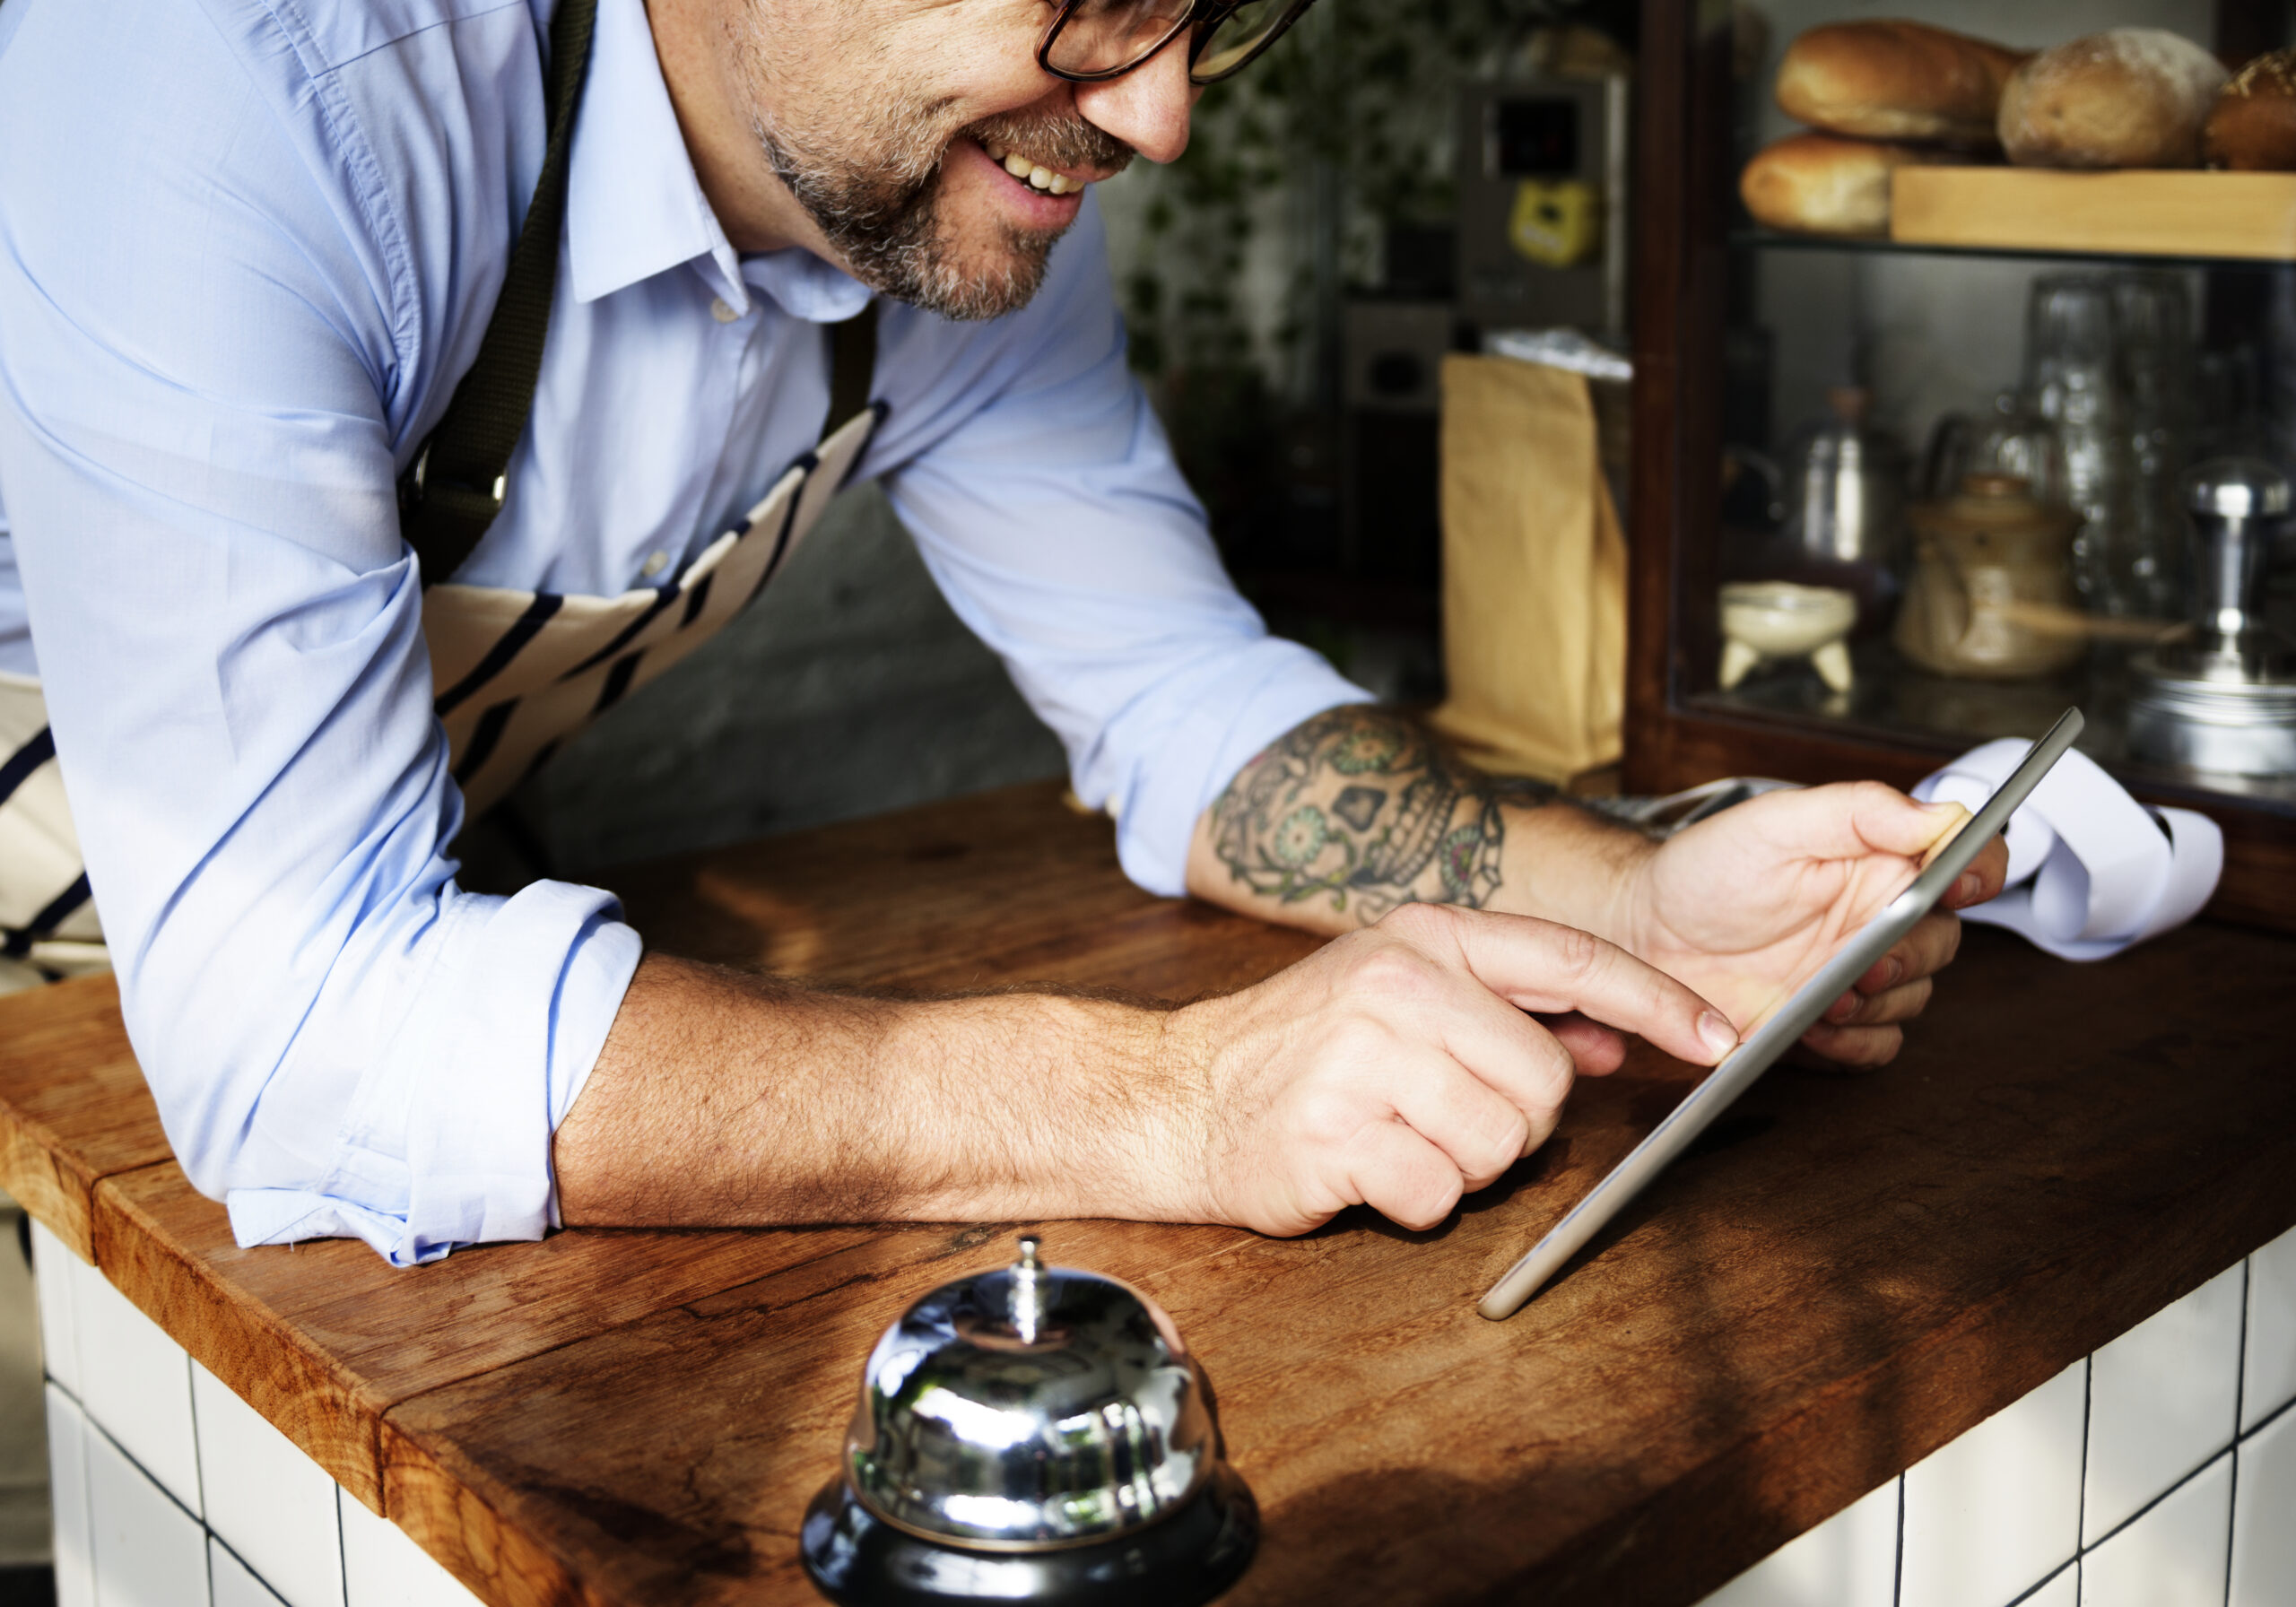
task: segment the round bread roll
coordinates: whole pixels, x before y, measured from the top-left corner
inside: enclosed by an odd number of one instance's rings
[[[1988,148],[1994,144],[2001,94],[2009,77],[2031,53],[2016,51],[1978,39],[1914,22],[1880,21],[1829,24],[1808,30],[1789,45],[1779,68],[1774,92],[1779,109],[1798,121],[1834,133],[1873,139],[1928,141]]]
[[[1907,145],[1856,140],[1819,134],[1803,134],[1784,138],[1756,153],[1741,174],[1740,192],[1749,212],[1761,223],[1781,230],[1842,236],[1886,235],[1890,218],[1891,175],[1900,166],[1944,161],[1942,152]]]
[[[2189,168],[2200,165],[2202,130],[2229,75],[2212,54],[2179,35],[2154,29],[2117,29],[2070,41],[2037,55],[2013,75],[2004,93],[1997,126],[2008,160],[2018,164],[2075,169]]]
[[[2282,49],[2255,58],[2232,78],[2219,97],[2204,130],[2204,156],[2209,166],[2237,170],[2296,170],[2296,50]]]

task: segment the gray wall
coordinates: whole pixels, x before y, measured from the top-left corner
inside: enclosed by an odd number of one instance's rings
[[[546,850],[552,873],[577,877],[609,865],[887,810],[924,800],[1061,773],[1065,764],[1059,743],[1027,708],[998,661],[950,612],[881,491],[865,485],[840,497],[761,599],[699,651],[631,696],[578,738],[515,797],[513,805]],[[533,873],[500,830],[483,826],[465,834],[466,880],[472,886],[513,886]]]

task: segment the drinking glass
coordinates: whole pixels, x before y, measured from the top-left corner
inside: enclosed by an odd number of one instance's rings
[[[2163,620],[2183,617],[2185,524],[2178,487],[2189,461],[2196,419],[2197,383],[2191,299],[2181,278],[2159,272],[2129,272],[2114,276],[2115,322],[2128,403],[2128,457],[2131,474],[2130,518],[2119,578],[2134,613]]]
[[[2035,279],[2029,301],[2025,391],[2039,413],[2056,425],[2065,451],[2069,502],[2084,519],[2074,543],[2074,583],[2083,606],[2095,613],[2123,615],[2143,612],[2144,599],[2133,584],[2134,476],[2128,430],[2130,404],[2119,357],[2115,289],[2109,276],[2091,274],[2054,274]]]

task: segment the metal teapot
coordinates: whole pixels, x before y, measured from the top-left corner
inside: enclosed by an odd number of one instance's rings
[[[919,1300],[878,1342],[865,1367],[859,1405],[845,1443],[841,1470],[807,1509],[801,1533],[801,1557],[816,1586],[837,1603],[913,1604],[986,1602],[1187,1607],[1212,1600],[1241,1576],[1256,1551],[1258,1514],[1248,1488],[1223,1459],[1208,1385],[1166,1315],[1144,1295],[1113,1278],[1040,1263],[1035,1237],[1022,1237],[1016,1263],[947,1283]]]

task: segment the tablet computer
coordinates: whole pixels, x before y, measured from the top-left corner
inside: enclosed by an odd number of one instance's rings
[[[2077,737],[2084,723],[2078,709],[2068,709],[1949,843],[1935,850],[1911,882],[1730,1053],[1670,1114],[1494,1284],[1477,1306],[1482,1316],[1497,1321],[1513,1314],[1632,1198],[1645,1187],[1930,910]]]

